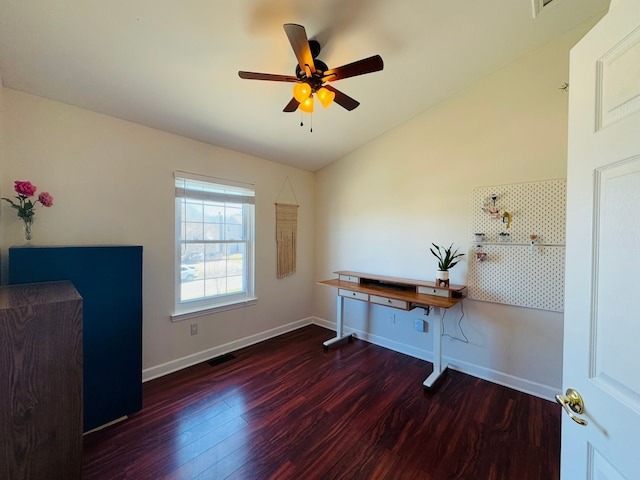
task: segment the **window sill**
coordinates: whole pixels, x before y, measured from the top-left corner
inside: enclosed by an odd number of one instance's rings
[[[209,306],[187,311],[171,314],[170,318],[172,322],[178,322],[216,313],[233,309],[254,305],[257,303],[257,298],[253,297],[224,304],[218,304],[214,306]]]

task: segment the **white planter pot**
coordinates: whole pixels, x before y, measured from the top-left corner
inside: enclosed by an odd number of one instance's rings
[[[449,280],[449,272],[448,270],[444,271],[438,270],[436,272],[436,279],[441,280]]]

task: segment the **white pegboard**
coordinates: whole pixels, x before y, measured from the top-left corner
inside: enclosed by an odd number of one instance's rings
[[[468,281],[468,298],[485,301],[562,312],[564,308],[564,270],[565,248],[556,246],[537,246],[532,250],[530,246],[516,245],[483,245],[482,251],[486,253],[485,262],[474,261],[477,248],[472,248],[469,255],[470,259]]]
[[[470,204],[471,234],[470,241],[474,241],[473,233],[485,233],[487,242],[500,242],[500,232],[510,233],[511,243],[528,243],[530,234],[538,235],[540,242],[544,244],[565,245],[566,201],[566,180],[557,180],[477,188],[472,193]],[[512,217],[511,226],[507,229],[501,218],[494,218],[487,212],[483,211],[483,207],[491,207],[493,203],[491,197],[494,193],[497,197],[496,206],[500,213],[508,212]]]
[[[566,180],[553,180],[540,182],[476,188],[471,195],[470,208],[470,237],[468,291],[469,297],[473,299],[562,312],[564,308],[564,282],[566,199]],[[512,215],[510,228],[503,221],[504,211]],[[488,211],[494,207],[492,195],[496,195],[495,208],[500,213],[493,217]],[[485,233],[485,242],[477,242],[475,233]],[[476,261],[476,254],[479,250],[485,254],[485,261]],[[538,243],[532,248],[530,244],[530,235],[536,235]],[[509,241],[504,243],[501,233],[509,233]]]

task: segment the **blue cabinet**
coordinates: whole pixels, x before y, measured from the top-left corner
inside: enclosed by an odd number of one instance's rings
[[[19,284],[61,280],[70,280],[83,299],[84,312],[83,333],[84,373],[83,431],[87,431],[142,409],[142,246],[99,246],[43,247],[27,246],[9,248],[9,284]]]

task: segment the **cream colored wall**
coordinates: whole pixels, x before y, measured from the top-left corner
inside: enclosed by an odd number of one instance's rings
[[[0,196],[12,196],[14,179],[28,180],[54,196],[54,207],[36,212],[33,244],[52,245],[134,244],[143,246],[143,363],[146,378],[155,376],[309,321],[312,301],[314,235],[314,177],[311,173],[194,141],[135,124],[9,89],[0,90],[3,108],[0,112],[3,136]],[[256,184],[256,292],[259,299],[256,305],[215,314],[188,321],[172,323],[169,316],[172,312],[174,293],[174,202],[173,173],[175,169]],[[274,204],[287,175],[299,204],[298,257],[297,274],[278,280],[276,276]],[[5,260],[8,246],[22,244],[20,221],[6,202],[2,202],[0,225],[2,229],[1,252]],[[195,337],[188,334],[191,322],[198,322],[199,332]],[[5,278],[7,262],[2,262]]]
[[[5,98],[2,77],[2,73],[0,70],[0,179],[4,178],[4,173],[6,161],[5,152],[6,151],[5,144],[5,116],[2,114],[5,110],[4,102],[5,104]],[[0,221],[2,218],[2,212],[0,209]],[[2,235],[2,231],[0,231],[0,238]],[[0,255],[0,263],[2,259]],[[1,262],[0,265],[1,268]]]
[[[312,312],[326,325],[335,320],[335,298],[332,290],[314,285],[315,280],[331,277],[335,269],[350,269],[431,280],[436,262],[427,249],[432,242],[470,247],[468,199],[473,187],[565,177],[566,157],[567,94],[557,89],[568,77],[568,50],[589,27],[584,26],[532,53],[323,170],[313,174],[0,87],[0,196],[11,195],[13,179],[27,179],[55,195],[55,207],[37,214],[35,228],[36,245],[135,244],[144,245],[144,366],[147,379],[307,322]],[[199,335],[189,336],[189,321],[173,323],[169,320],[173,299],[173,202],[172,171],[178,169],[257,184],[257,305],[199,318]],[[465,300],[465,316],[461,323],[470,341],[467,345],[444,337],[444,353],[454,368],[550,398],[561,386],[562,314]],[[368,306],[358,302],[346,302],[345,317],[349,327],[372,341],[429,360],[432,336],[412,330],[416,314]],[[300,205],[298,272],[292,277],[276,280],[273,204],[287,175]],[[3,202],[0,212],[0,253],[5,261],[8,246],[21,243],[21,229],[14,212]],[[445,331],[455,335],[460,311],[452,310],[445,318]],[[452,282],[465,283],[467,266],[463,261],[452,272]],[[6,280],[6,261],[1,264]]]
[[[334,270],[344,269],[428,280],[435,278],[436,260],[428,251],[431,242],[443,245],[453,242],[465,252],[471,247],[468,200],[474,187],[564,178],[566,174],[567,124],[568,94],[558,87],[568,79],[568,56],[570,47],[589,29],[584,26],[529,54],[429,111],[388,133],[316,174],[316,279],[331,278]],[[467,299],[464,303],[465,315],[461,323],[469,340],[467,344],[444,337],[444,355],[455,368],[549,398],[561,388],[563,315],[556,313],[474,301]],[[414,332],[414,320],[419,314],[367,306],[362,302],[348,301],[344,303],[346,325],[374,342],[427,359],[431,358],[432,334]],[[335,292],[327,287],[317,286],[315,303],[318,316],[330,322],[335,322]],[[460,336],[456,326],[462,312],[456,307],[445,316],[445,332]],[[465,260],[451,271],[452,283],[466,283],[467,265]]]

